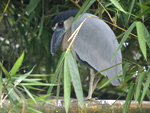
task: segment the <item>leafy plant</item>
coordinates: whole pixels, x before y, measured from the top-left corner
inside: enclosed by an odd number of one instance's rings
[[[27,105],[30,103],[36,103],[40,101],[41,102],[45,102],[45,101],[41,99],[43,99],[48,96],[51,94],[49,94],[45,96],[41,96],[40,98],[36,95],[32,94],[29,90],[29,89],[36,90],[40,90],[42,89],[31,87],[34,86],[53,86],[56,84],[43,83],[39,81],[42,79],[32,78],[27,78],[30,77],[44,77],[49,75],[47,75],[31,74],[35,66],[28,72],[24,74],[17,74],[17,72],[19,69],[23,61],[24,55],[24,51],[22,54],[15,63],[12,68],[10,72],[8,72],[3,66],[1,62],[0,65],[1,69],[0,78],[0,86],[1,90],[0,91],[1,97],[0,104],[2,113],[8,111],[8,112],[12,112],[19,113],[21,108],[22,108],[22,113],[25,113],[26,111],[27,110],[31,112],[33,112],[33,111],[38,113],[40,112],[34,109]],[[7,100],[5,99],[9,99],[10,103],[11,104],[7,104],[6,102]],[[4,72],[5,77],[3,79],[2,76]],[[26,93],[27,95],[24,94]]]

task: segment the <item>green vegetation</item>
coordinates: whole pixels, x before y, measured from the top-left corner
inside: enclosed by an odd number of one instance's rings
[[[64,96],[66,111],[68,111],[70,96],[78,99],[82,108],[83,106],[83,96],[87,96],[88,84],[87,76],[89,76],[89,70],[87,69],[81,64],[75,61],[71,51],[67,50],[64,54],[60,49],[55,56],[52,56],[49,51],[50,47],[50,42],[53,32],[50,26],[54,17],[61,12],[70,9],[77,9],[80,11],[76,17],[76,19],[81,12],[88,12],[97,15],[107,23],[112,29],[116,35],[120,45],[118,49],[121,48],[123,60],[123,75],[121,76],[122,82],[119,87],[113,87],[106,77],[101,77],[101,80],[97,87],[98,90],[95,91],[93,95],[95,97],[109,99],[122,99],[126,100],[124,108],[124,113],[126,113],[132,99],[138,102],[141,106],[142,101],[150,99],[149,93],[150,77],[150,30],[150,1],[148,0],[123,0],[119,1],[115,0],[65,0],[55,0],[51,1],[47,0],[1,0],[0,3],[0,99],[0,111],[4,113],[8,111],[18,113],[20,109],[25,112],[26,108],[30,112],[41,112],[34,109],[32,105],[28,106],[28,103],[43,102],[42,108],[47,100],[49,95],[53,94],[59,96],[59,95],[63,96],[64,91]],[[3,103],[6,98],[10,100],[10,104],[9,106]],[[46,95],[38,97],[37,91],[44,93]],[[56,91],[52,88],[57,86]],[[65,82],[71,80],[71,82]]]

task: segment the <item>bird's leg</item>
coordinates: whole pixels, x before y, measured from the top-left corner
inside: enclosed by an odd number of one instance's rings
[[[95,76],[94,71],[91,67],[90,70],[90,78],[89,89],[88,96],[84,99],[87,100],[88,100],[92,98],[92,94],[94,90],[93,87],[93,83]]]
[[[93,93],[97,85],[100,80],[101,76],[101,74],[98,74],[95,79],[95,81],[93,85]]]

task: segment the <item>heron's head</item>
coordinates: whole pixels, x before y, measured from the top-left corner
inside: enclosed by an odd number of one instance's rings
[[[51,27],[54,31],[51,41],[51,53],[53,54],[57,51],[60,46],[62,41],[67,28],[66,29],[65,24],[68,24],[65,22],[68,18],[73,17],[75,17],[78,12],[78,10],[68,10],[66,11],[65,11],[59,14],[54,18],[52,22]]]

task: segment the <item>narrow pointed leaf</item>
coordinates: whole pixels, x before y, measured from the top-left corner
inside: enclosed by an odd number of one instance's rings
[[[147,29],[144,24],[142,24],[143,26],[145,37],[146,42],[149,48],[150,48],[150,35]]]
[[[143,81],[146,76],[146,73],[144,72],[142,72],[139,77],[138,80],[138,82],[136,90],[135,99],[135,103],[137,101],[140,95],[142,84]]]
[[[67,113],[68,113],[70,101],[71,85],[70,80],[70,74],[68,65],[67,56],[65,57],[64,68],[64,95],[65,109]]]
[[[27,13],[30,14],[36,7],[40,0],[30,0],[29,7],[28,5]]]
[[[122,81],[124,81],[127,70],[130,65],[131,67],[131,64],[130,63],[126,63],[123,68],[123,74],[121,80]]]
[[[33,98],[37,101],[41,100],[51,95],[49,94],[41,96],[35,98]],[[35,102],[31,99],[27,100],[27,103],[31,103]]]
[[[122,39],[119,45],[112,58],[113,59],[118,51],[126,40],[127,40],[128,37],[135,26],[136,24],[134,21],[132,24],[125,33],[125,34]]]
[[[0,66],[2,70],[7,78],[10,78],[10,74],[8,72],[3,66],[0,61]]]
[[[36,101],[32,95],[28,90],[27,88],[22,85],[22,87],[23,87],[25,91],[32,100],[36,103]]]
[[[65,51],[61,56],[58,62],[57,68],[56,69],[55,74],[51,82],[51,84],[54,84],[59,74],[61,68],[63,68],[63,64],[62,66],[65,56]],[[47,94],[50,94],[52,92],[53,86],[50,86],[47,92]],[[45,104],[45,102],[44,102],[41,107],[42,110]],[[47,100],[49,98],[47,97],[44,99]]]
[[[127,20],[125,24],[128,24],[128,22],[130,18],[131,15],[130,15],[132,12],[133,8],[135,4],[135,0],[132,0],[131,4],[130,4],[128,13],[129,13]]]
[[[97,89],[101,89],[109,84],[113,79],[116,79],[121,78],[116,76],[120,73],[121,73],[122,70],[119,72],[106,82],[99,88]]]
[[[123,113],[127,113],[127,111],[129,107],[133,97],[135,89],[135,86],[136,85],[132,84],[128,92],[124,106]]]
[[[141,98],[140,106],[145,96],[146,92],[147,91],[150,84],[150,72],[148,72],[146,81],[144,87]]]
[[[140,47],[141,50],[145,59],[147,60],[146,53],[146,48],[145,37],[143,27],[141,22],[139,21],[137,22],[136,23],[137,32],[138,36],[138,40]]]
[[[58,106],[58,102],[60,91],[60,85],[61,83],[62,71],[64,69],[60,68],[59,76],[57,82],[58,86],[57,84],[57,95],[56,93],[57,104]]]
[[[71,51],[69,51],[67,55],[67,58],[69,69],[72,82],[76,95],[77,98],[80,106],[82,107],[80,108],[84,108],[83,93],[81,82],[78,69],[75,59]]]
[[[15,75],[17,71],[20,67],[23,61],[24,55],[24,51],[22,54],[17,60],[13,66],[11,70],[11,75],[10,73],[11,76]]]
[[[137,15],[137,17],[141,17],[141,16],[145,15],[150,12],[150,8],[149,8],[145,10],[141,13]]]
[[[110,0],[119,10],[125,13],[127,12],[125,11],[117,0]]]
[[[38,39],[41,35],[43,30],[44,16],[44,0],[42,0],[42,18],[41,19],[39,32],[37,37]]]
[[[35,82],[37,83],[21,83],[17,85],[25,85],[23,86],[27,85],[40,86],[56,86],[57,84],[44,83],[40,82]]]

